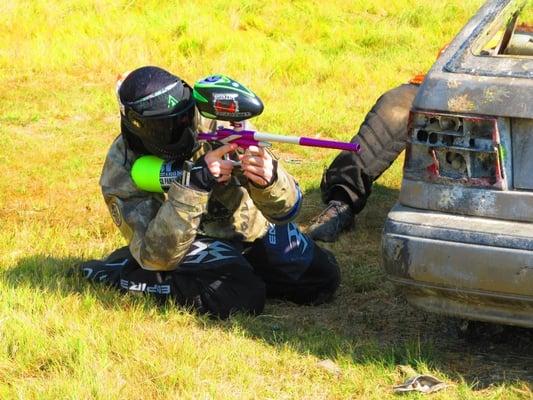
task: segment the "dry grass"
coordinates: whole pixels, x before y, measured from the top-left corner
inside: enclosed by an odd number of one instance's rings
[[[328,398],[392,398],[391,387],[406,378],[399,365],[440,376],[456,385],[432,398],[531,398],[527,352],[506,358],[512,343],[472,346],[450,336],[445,320],[412,311],[384,280],[380,264],[380,231],[387,212],[396,199],[400,179],[401,159],[377,183],[369,205],[358,219],[358,227],[330,246],[338,255],[345,280],[334,303],[314,308],[272,302],[262,317],[237,316],[224,322],[210,320],[171,306],[157,307],[147,298],[128,297],[88,285],[69,273],[80,260],[102,256],[123,243],[104,206],[97,184],[105,152],[119,129],[113,90],[115,74],[143,65],[156,64],[176,72],[191,83],[208,74],[220,71],[245,83],[263,99],[267,109],[254,123],[266,131],[349,139],[379,94],[430,67],[439,48],[450,39],[482,2],[393,0],[320,2],[230,1],[135,2],[8,0],[0,5],[0,81],[4,89],[0,102],[0,224],[0,398],[217,398],[305,399]],[[282,146],[277,151],[305,189],[306,199],[300,222],[304,224],[320,210],[318,187],[321,172],[336,154]],[[341,375],[331,374],[317,366],[318,360],[332,358],[340,367]],[[527,332],[512,331],[521,338],[512,345],[531,349]]]

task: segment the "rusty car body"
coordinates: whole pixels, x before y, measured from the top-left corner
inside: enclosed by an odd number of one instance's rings
[[[410,303],[427,311],[465,319],[529,327],[533,327],[533,31],[531,27],[532,1],[492,0],[485,3],[454,39],[428,72],[413,104],[410,118],[402,184],[398,202],[389,213],[383,230],[382,243],[384,266],[389,278],[405,295]]]

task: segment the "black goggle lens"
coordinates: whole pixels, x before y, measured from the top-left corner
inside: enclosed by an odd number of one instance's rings
[[[191,106],[186,109],[182,110],[178,113],[166,116],[157,116],[149,117],[143,116],[131,109],[126,110],[127,118],[135,129],[135,133],[142,139],[163,145],[173,144],[179,141],[185,128],[192,127],[194,116],[194,107]]]

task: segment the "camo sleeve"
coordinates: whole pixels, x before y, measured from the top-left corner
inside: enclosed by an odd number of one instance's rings
[[[287,223],[295,219],[300,209],[302,199],[302,195],[299,186],[293,177],[278,163],[277,168],[277,178],[271,185],[265,188],[261,188],[254,185],[250,182],[248,184],[248,190],[254,203],[268,221],[277,224]]]
[[[174,182],[165,197],[161,194],[145,192],[137,188],[130,177],[131,162],[123,163],[127,154],[127,160],[131,161],[136,157],[129,149],[126,154],[123,140],[120,136],[113,144],[107,156],[100,181],[102,192],[114,222],[119,228],[128,242],[131,253],[144,269],[151,270],[171,270],[176,269],[195,238],[201,218],[207,207],[208,194],[185,187]]]

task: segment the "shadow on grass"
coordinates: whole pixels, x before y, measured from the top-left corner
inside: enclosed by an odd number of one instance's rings
[[[118,290],[107,286],[90,282],[84,278],[80,272],[79,265],[83,262],[88,261],[77,257],[58,258],[42,255],[36,255],[23,258],[13,267],[0,271],[0,280],[12,288],[28,287],[41,292],[56,294],[63,297],[88,293],[97,298],[98,303],[107,308],[119,309],[127,304],[135,303],[138,308],[149,310],[156,306],[156,301],[140,296],[122,296]]]
[[[16,266],[5,270],[0,270],[0,279],[11,286],[16,287],[23,285],[29,286],[38,290],[57,292],[63,294],[78,293],[83,289],[83,285],[76,273],[76,265],[80,264],[82,260],[78,258],[58,258],[41,255],[36,255],[20,259]]]
[[[398,191],[375,184],[374,192],[368,205],[358,217],[356,229],[342,235],[337,243],[322,245],[337,253],[343,273],[343,282],[334,301],[317,307],[298,306],[283,302],[269,302],[263,315],[255,317],[237,315],[226,321],[211,320],[206,323],[203,316],[201,325],[231,330],[237,328],[251,338],[281,348],[289,347],[305,355],[311,354],[321,359],[328,358],[343,364],[371,364],[385,367],[393,371],[400,365],[407,365],[418,371],[440,374],[456,381],[464,381],[476,390],[495,385],[533,382],[533,330],[508,327],[489,328],[469,341],[459,337],[454,330],[454,324],[445,318],[420,312],[411,308],[386,280],[380,265],[380,242],[381,230],[388,211],[397,198]],[[123,304],[114,290],[93,286],[75,273],[76,267],[83,260],[76,258],[60,259],[39,255],[21,259],[16,266],[0,272],[0,280],[13,287],[25,285],[37,290],[65,295],[94,291],[102,305],[119,309]],[[315,188],[306,193],[306,203],[299,220],[304,227],[322,208],[319,191]],[[147,309],[158,307],[153,301],[136,297],[135,302]],[[168,312],[170,305],[160,306],[163,312]]]
[[[317,307],[299,307],[285,303],[271,304],[264,315],[257,318],[235,318],[225,324],[237,324],[253,337],[276,346],[289,346],[305,354],[313,354],[320,358],[329,358],[335,360],[349,360],[357,364],[371,363],[385,366],[393,370],[400,365],[407,365],[420,372],[442,374],[456,381],[464,381],[475,389],[483,389],[493,385],[506,385],[519,382],[529,385],[533,380],[533,329],[500,326],[488,324],[478,324],[479,330],[469,337],[462,335],[458,328],[459,321],[440,316],[428,314],[412,308],[386,279],[381,263],[380,246],[382,228],[388,212],[398,197],[398,191],[376,184],[366,207],[357,217],[355,229],[343,234],[336,243],[321,245],[333,251],[339,259],[343,276],[343,282],[334,302]],[[325,206],[321,203],[318,187],[306,192],[306,205],[300,217],[301,225],[305,226]]]

